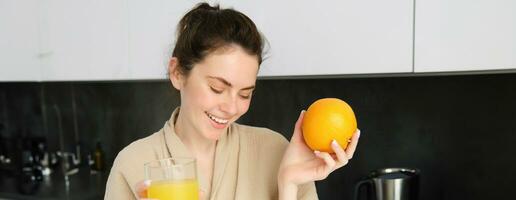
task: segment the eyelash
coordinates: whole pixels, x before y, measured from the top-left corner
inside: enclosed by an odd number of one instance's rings
[[[240,95],[241,98],[246,99],[250,99],[251,95],[245,96]]]
[[[217,94],[221,94],[223,92],[218,90],[217,90],[212,87],[209,88],[213,91],[213,92]]]
[[[217,94],[220,94],[224,91],[221,91],[217,90],[212,87],[209,88],[213,91],[213,92]],[[246,99],[250,99],[251,95],[246,96],[240,95],[241,98]]]

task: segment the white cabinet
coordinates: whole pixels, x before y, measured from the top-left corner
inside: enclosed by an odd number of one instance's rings
[[[40,39],[41,44],[42,80],[47,81],[78,80],[107,80],[128,79],[130,72],[128,66],[128,38],[127,5],[126,0],[45,0],[41,5],[41,17],[39,22],[41,26]]]
[[[39,27],[37,22],[38,8],[38,0],[0,0],[0,81],[36,81],[40,80],[40,70],[38,56],[38,31]]]
[[[516,69],[516,1],[507,0],[417,0],[416,7],[415,56],[415,72],[436,72],[511,69]]]
[[[344,1],[331,0],[321,3],[305,0],[293,2],[268,0],[256,1],[223,0],[219,2],[223,8],[232,7],[245,13],[255,22],[270,44],[259,74],[262,77],[289,76],[324,75],[412,72],[412,34],[413,6],[412,1],[402,0],[385,1],[381,0],[363,1],[358,0]],[[176,26],[181,17],[194,6],[195,2],[185,0],[172,2],[167,0],[155,1],[147,1],[129,0],[129,61],[131,70],[135,79],[159,79],[166,78],[166,63],[174,43]]]
[[[26,80],[58,81],[77,80],[166,79],[167,63],[175,40],[177,23],[183,15],[197,3],[189,0],[158,0],[150,1],[128,0],[59,0],[29,1],[1,0],[2,4],[0,22],[8,24],[2,27],[2,37],[12,40],[2,40],[2,56],[7,55],[7,59],[2,58],[1,79]],[[265,36],[269,44],[259,76],[264,77],[382,73],[412,72],[412,35],[413,5],[411,0],[398,0],[386,1],[380,0],[362,1],[358,0],[342,1],[332,0],[321,3],[305,0],[290,2],[268,0],[258,1],[247,1],[228,0],[220,2],[222,7],[234,7],[250,16]],[[11,45],[16,47],[12,50],[4,47]]]
[[[249,1],[230,0],[221,2],[225,6],[231,6],[249,15],[255,22],[270,44],[270,48],[266,59],[261,67],[259,75],[263,77],[287,76],[325,75],[390,73],[399,73],[412,72],[413,10],[413,0],[371,0],[367,1],[357,0],[334,0],[318,2],[308,0],[290,1],[277,1],[273,0]]]
[[[321,3],[305,0],[293,2],[268,0],[256,1],[220,0],[221,7],[232,7],[245,13],[255,22],[268,41],[265,58],[260,70],[259,77],[310,76],[327,75],[438,72],[516,69],[516,1],[506,0],[417,0],[414,12],[414,0],[371,0],[367,1],[353,0],[342,1],[331,0]],[[183,15],[198,2],[187,0],[155,0],[151,1],[129,0],[0,0],[0,81],[42,81],[166,79],[167,65],[175,40],[177,23]]]
[[[167,79],[167,68],[168,60],[172,52],[173,44],[175,43],[176,29],[177,24],[182,16],[195,5],[195,2],[186,0],[178,0],[174,1],[166,0],[140,1],[142,0],[128,0],[129,44],[129,68],[131,72],[130,79]]]

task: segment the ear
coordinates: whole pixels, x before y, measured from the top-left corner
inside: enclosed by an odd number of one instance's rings
[[[172,57],[169,62],[168,69],[169,75],[169,79],[174,87],[175,88],[180,91],[181,91],[183,84],[184,80],[184,76],[181,73],[179,69],[179,63],[177,57]]]

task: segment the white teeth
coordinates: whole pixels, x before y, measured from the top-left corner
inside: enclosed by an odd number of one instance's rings
[[[224,124],[228,123],[229,120],[221,119],[214,116],[208,113],[206,113],[210,119],[211,119],[220,124]]]

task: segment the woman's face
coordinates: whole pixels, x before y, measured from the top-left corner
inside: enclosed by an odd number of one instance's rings
[[[225,133],[230,123],[234,122],[248,110],[254,88],[259,67],[257,57],[246,53],[240,46],[232,45],[213,52],[206,56],[204,60],[194,65],[194,66],[187,77],[181,76],[180,86],[181,100],[181,108],[180,112],[184,119],[185,125],[193,128],[194,131],[211,140],[217,140],[222,133]]]

